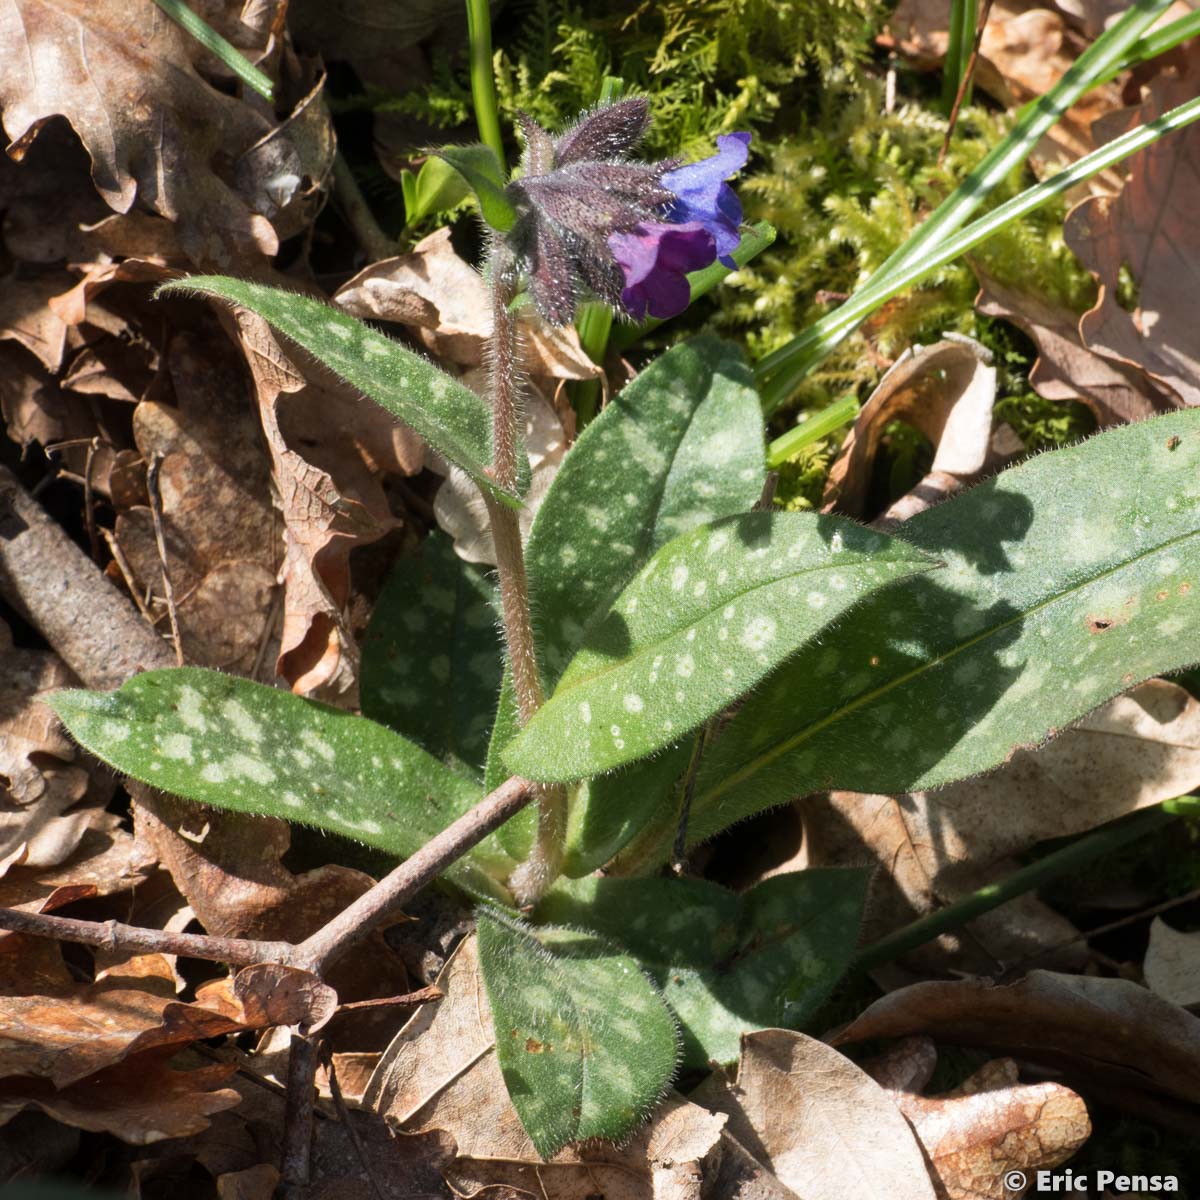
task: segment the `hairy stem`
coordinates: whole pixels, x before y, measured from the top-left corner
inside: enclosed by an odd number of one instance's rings
[[[490,353],[490,379],[493,409],[493,473],[498,483],[509,491],[518,491],[519,463],[523,449],[520,436],[524,412],[522,382],[517,357],[517,329],[511,307],[516,291],[514,273],[505,248],[494,247],[490,267],[493,319]],[[520,724],[527,723],[545,701],[531,617],[528,583],[518,514],[485,495],[490,520],[500,584],[504,629]],[[547,785],[536,788],[538,810],[537,835],[529,859],[516,870],[509,884],[519,904],[533,903],[559,873],[566,820],[566,797],[564,789]]]

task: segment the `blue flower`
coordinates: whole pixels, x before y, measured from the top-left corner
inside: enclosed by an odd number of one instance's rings
[[[748,158],[751,136],[748,132],[717,136],[717,154],[700,161],[671,170],[662,175],[661,184],[678,197],[669,207],[668,218],[675,223],[699,223],[712,234],[719,262],[732,269],[737,265],[730,255],[739,243],[743,212],[740,200],[726,181],[742,169]]]
[[[638,321],[648,316],[660,319],[671,318],[684,311],[690,302],[690,287],[686,274],[710,265],[716,256],[713,235],[698,221],[679,224],[647,222],[636,225],[632,230],[612,233],[606,239],[626,282],[621,294],[621,302],[626,311]]]

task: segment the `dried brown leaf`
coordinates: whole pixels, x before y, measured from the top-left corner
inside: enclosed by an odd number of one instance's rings
[[[884,376],[859,413],[827,478],[822,510],[863,516],[873,463],[886,427],[894,420],[904,420],[924,433],[937,447],[931,473],[951,477],[949,483],[969,481],[988,465],[996,376],[987,351],[969,339],[957,338],[926,347],[916,346],[905,352]]]
[[[1027,1175],[1059,1165],[1082,1146],[1090,1134],[1090,1121],[1082,1099],[1058,1083],[1020,1084],[1016,1063],[1009,1058],[988,1062],[950,1093],[932,1096],[917,1095],[929,1077],[917,1075],[909,1082],[896,1082],[916,1055],[931,1073],[936,1054],[928,1038],[909,1038],[898,1043],[879,1059],[863,1064],[865,1070],[885,1088],[917,1134],[944,1200],[1006,1200],[1011,1194],[1004,1184],[1005,1172],[1018,1169]]]
[[[282,571],[285,593],[282,640],[276,671],[298,692],[352,703],[357,672],[358,646],[345,622],[350,593],[349,555],[353,549],[379,539],[396,525],[375,470],[368,464],[356,440],[355,413],[363,407],[329,377],[310,380],[285,356],[266,323],[248,312],[238,311],[234,318],[256,388],[285,528],[285,558]]]
[[[1111,360],[1084,346],[1079,335],[1079,315],[1031,292],[1000,284],[977,270],[984,285],[976,302],[977,312],[1014,322],[1034,340],[1040,354],[1029,375],[1029,384],[1041,396],[1050,400],[1081,400],[1092,410],[1100,427],[1142,419],[1168,406],[1143,372],[1127,364]]]
[[[137,199],[144,207],[178,223],[181,243],[195,263],[243,271],[276,252],[279,240],[267,219],[251,211],[233,179],[217,174],[213,164],[234,161],[271,130],[270,124],[252,105],[213,88],[195,69],[204,53],[197,42],[147,0],[62,0],[54,5],[18,0],[0,26],[0,52],[9,66],[0,85],[4,127],[11,140],[9,156],[20,161],[48,119],[64,116],[91,155],[94,186],[113,210],[127,213]],[[55,64],[55,70],[38,69],[47,61]]]
[[[1160,917],[1155,917],[1150,930],[1150,937],[1143,968],[1147,985],[1159,996],[1181,1006],[1192,1006],[1200,1004],[1200,932],[1183,932],[1175,930]]]
[[[808,1200],[842,1200],[846,1196],[895,1200],[932,1200],[935,1195],[917,1140],[887,1092],[845,1056],[820,1041],[788,1030],[768,1029],[745,1035],[735,1082],[728,1082],[718,1072],[693,1096],[697,1103],[729,1115],[728,1132],[786,1187]]]
[[[1137,984],[1118,978],[1099,978],[1034,971],[1025,978],[1010,985],[994,985],[982,980],[918,983],[891,993],[873,1004],[833,1039],[835,1046],[880,1037],[901,1037],[924,1032],[937,1040],[1009,1053],[1021,1059],[1062,1069],[1068,1082],[1102,1081],[1111,1091],[1130,1095],[1155,1093],[1193,1106],[1200,1098],[1200,1019]]]
[[[1200,186],[1200,131],[1193,125],[1159,141],[1128,160],[1128,176],[1118,195],[1088,198],[1072,210],[1064,226],[1065,241],[1099,280],[1099,301],[1081,320],[1080,330],[1085,345],[1106,358],[1141,369],[1178,406],[1200,405],[1200,353],[1195,335],[1195,279],[1200,273],[1200,236],[1195,216],[1195,197]],[[1200,47],[1192,46],[1184,72],[1154,80],[1143,105],[1107,116],[1096,133],[1106,141],[1132,128],[1144,126],[1170,108],[1194,98],[1200,78]],[[1119,292],[1122,270],[1130,272],[1137,294],[1123,303]]]

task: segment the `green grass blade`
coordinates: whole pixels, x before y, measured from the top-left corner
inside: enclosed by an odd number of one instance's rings
[[[160,8],[194,38],[226,64],[243,82],[269,101],[274,99],[272,82],[264,73],[250,63],[241,51],[230,43],[200,17],[178,0],[154,0]]]
[[[480,138],[493,152],[502,165],[505,159],[493,70],[490,10],[488,0],[466,0],[470,54],[470,76],[473,105]]]

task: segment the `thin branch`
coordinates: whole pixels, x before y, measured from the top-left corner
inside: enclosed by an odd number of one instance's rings
[[[371,264],[395,256],[399,251],[396,243],[382,230],[368,205],[350,168],[339,151],[334,157],[333,178],[335,194],[345,219]]]
[[[945,159],[958,118],[960,110],[969,91],[980,53],[983,37],[987,27],[993,0],[984,0],[983,7],[977,26],[971,54],[964,70],[948,119],[947,128],[938,158],[939,167]]]
[[[433,839],[298,947],[288,942],[215,937],[142,928],[111,921],[101,923],[0,908],[0,929],[59,940],[104,947],[114,952],[165,953],[241,966],[270,962],[306,969],[323,978],[335,961],[393,914],[405,901],[436,877],[532,800],[536,786],[520,777],[512,777]]]
[[[100,947],[115,952],[175,954],[197,959],[222,962],[237,966],[246,966],[266,962],[290,965],[296,949],[288,942],[218,937],[131,926],[114,921],[94,922],[11,909],[0,908],[0,930]]]
[[[318,1038],[293,1033],[289,1051],[284,1121],[284,1143],[281,1156],[281,1186],[285,1196],[303,1196],[310,1182],[314,1115],[315,1081],[319,1058]]]
[[[297,947],[297,964],[323,978],[328,969],[350,948],[395,913],[397,908],[530,802],[536,786],[521,777],[512,777],[434,838],[326,925]]]

